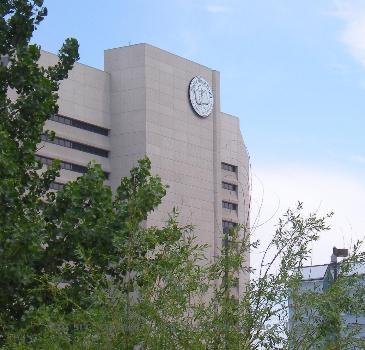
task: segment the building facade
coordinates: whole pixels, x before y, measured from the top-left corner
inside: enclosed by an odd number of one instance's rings
[[[104,51],[104,71],[76,63],[67,80],[62,82],[59,93],[59,114],[51,117],[45,127],[56,132],[56,139],[51,142],[45,140],[38,153],[39,158],[45,165],[53,159],[60,159],[62,168],[60,176],[54,185],[55,189],[61,188],[63,184],[80,176],[86,169],[88,163],[93,159],[101,165],[107,177],[107,183],[114,189],[119,185],[121,177],[128,176],[131,168],[136,165],[138,160],[147,155],[151,160],[153,173],[158,174],[169,187],[167,194],[158,209],[149,216],[147,225],[162,225],[166,220],[173,207],[178,207],[180,224],[195,224],[195,232],[200,241],[209,244],[208,256],[212,259],[220,253],[223,230],[237,223],[249,226],[250,185],[249,180],[249,157],[241,135],[238,118],[224,113],[220,110],[220,79],[219,72],[147,44],[140,44]],[[57,56],[43,51],[40,63],[46,66],[57,62]],[[249,276],[241,276],[244,281]]]
[[[318,296],[326,291],[334,282],[337,278],[337,275],[341,268],[341,263],[307,266],[300,269],[302,279],[299,285],[298,294],[299,296],[311,293],[318,294]],[[317,309],[312,310],[307,308],[296,310],[291,300],[289,300],[289,323],[291,330],[295,332],[297,339],[302,339],[305,344],[305,332],[310,332],[318,327],[315,320],[319,317],[321,320],[321,315]],[[359,310],[357,314],[343,313],[340,316],[344,327],[342,336],[344,337],[353,334],[353,338],[365,340],[365,317],[359,306]],[[351,268],[351,272],[344,273],[341,277],[345,282],[346,287],[344,292],[350,295],[355,294],[363,295],[365,286],[365,265],[356,264]],[[346,282],[346,276],[357,276],[357,281],[354,285],[353,279],[351,285]],[[294,317],[299,312],[301,321],[293,321]],[[326,349],[326,339],[318,345]],[[332,340],[342,334],[331,334]],[[350,346],[345,349],[361,349],[358,347]]]

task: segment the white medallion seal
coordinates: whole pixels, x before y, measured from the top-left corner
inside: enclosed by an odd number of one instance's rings
[[[199,76],[195,76],[191,81],[189,87],[189,96],[191,104],[194,110],[199,116],[204,117],[208,117],[212,111],[214,102],[213,95],[211,88],[208,82],[203,78]]]

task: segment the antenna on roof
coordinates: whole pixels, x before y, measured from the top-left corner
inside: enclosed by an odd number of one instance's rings
[[[348,257],[349,254],[348,249],[339,249],[335,247],[333,247],[333,252],[331,256],[331,265],[333,265],[334,269],[334,280],[338,279],[337,278],[338,272],[338,266],[337,258],[340,257],[344,257],[342,258]]]

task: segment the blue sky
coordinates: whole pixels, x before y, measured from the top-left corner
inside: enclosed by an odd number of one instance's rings
[[[49,15],[40,27],[34,38],[46,51],[56,52],[65,37],[74,36],[80,41],[80,62],[99,68],[103,68],[103,49],[146,42],[205,65],[221,72],[221,105],[223,111],[240,117],[242,131],[251,156],[253,175],[253,199],[257,214],[262,200],[264,201],[259,223],[276,213],[276,207],[279,213],[297,200],[304,200],[309,210],[336,211],[332,232],[316,250],[313,259],[316,263],[325,262],[323,255],[334,245],[349,245],[351,240],[365,235],[365,136],[365,1],[361,0],[250,0],[123,0],[93,1],[47,0]],[[258,236],[269,235],[273,221],[257,229]]]

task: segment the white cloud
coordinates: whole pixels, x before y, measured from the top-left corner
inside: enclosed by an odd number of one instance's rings
[[[334,14],[343,20],[345,25],[340,38],[343,43],[347,46],[351,53],[361,64],[365,66],[365,0],[334,0],[335,6],[335,10]]]
[[[225,13],[229,12],[229,8],[227,6],[219,5],[209,5],[207,6],[206,7],[206,11],[210,12],[208,13],[218,14]]]
[[[364,213],[365,203],[365,185],[363,181],[345,173],[340,173],[333,169],[328,170],[309,166],[290,164],[278,164],[278,165],[256,169],[257,178],[253,177],[253,199],[252,222],[257,214],[258,205],[263,197],[262,211],[258,223],[259,227],[254,231],[254,237],[266,242],[272,237],[278,218],[289,208],[295,208],[297,201],[303,201],[306,212],[316,212],[320,215],[334,211],[336,215],[330,220],[331,230],[323,233],[322,238],[313,245],[312,261],[307,263],[319,264],[328,263],[333,246],[342,247],[350,247],[357,240],[365,237],[365,217]],[[257,266],[260,255],[252,255],[252,264]]]

